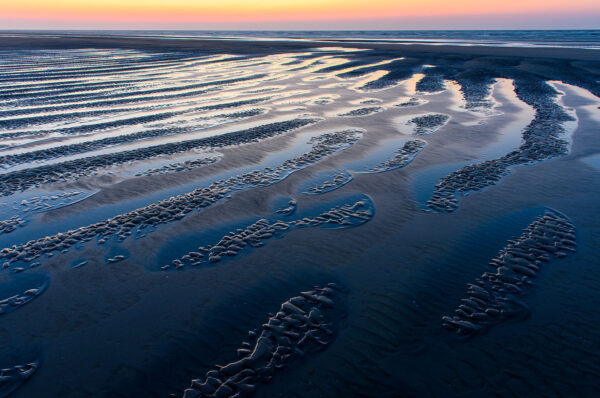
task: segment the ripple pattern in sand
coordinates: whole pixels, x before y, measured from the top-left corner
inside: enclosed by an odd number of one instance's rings
[[[197,189],[189,193],[175,197],[114,217],[110,219],[63,233],[28,242],[22,245],[0,250],[0,259],[6,259],[9,264],[21,261],[29,263],[44,254],[67,250],[78,243],[89,241],[95,237],[99,238],[99,244],[114,236],[121,240],[128,238],[136,229],[141,234],[143,229],[181,219],[189,212],[209,206],[225,198],[233,192],[271,185],[284,179],[295,171],[309,166],[330,155],[350,147],[361,138],[362,130],[345,130],[344,131],[328,133],[313,137],[309,141],[313,147],[309,152],[285,161],[279,166],[250,172],[214,182],[210,186]]]
[[[0,190],[4,196],[33,187],[54,182],[74,179],[98,171],[99,169],[132,161],[148,159],[161,155],[170,155],[180,153],[199,148],[216,148],[253,142],[287,132],[316,122],[318,120],[306,118],[272,123],[248,129],[216,136],[154,146],[115,153],[73,160],[55,164],[47,165],[6,173],[0,175]]]
[[[562,123],[575,120],[562,107],[554,101],[554,94],[545,92],[543,95],[531,94],[531,90],[527,90],[528,84],[536,84],[530,81],[524,82],[517,81],[516,84],[518,96],[536,109],[536,115],[533,121],[527,126],[522,135],[524,143],[516,150],[511,152],[500,158],[486,161],[466,166],[446,176],[436,185],[434,193],[427,203],[429,209],[438,212],[452,212],[458,208],[458,196],[483,189],[498,182],[509,173],[509,169],[514,166],[531,164],[567,154],[569,150],[569,142],[566,138],[567,131]],[[546,82],[536,82],[541,86],[540,90],[550,89]]]
[[[333,191],[349,183],[353,178],[352,174],[345,170],[341,170],[343,171],[336,172],[329,178],[325,181],[317,185],[311,186],[302,192],[305,194],[321,194]],[[332,175],[328,172],[324,174]]]
[[[190,387],[184,391],[183,398],[216,397],[252,397],[260,385],[270,382],[276,372],[281,371],[303,357],[308,358],[329,345],[335,337],[337,324],[344,314],[344,310],[340,300],[345,289],[338,284],[330,283],[325,288],[316,287],[312,290],[301,292],[299,296],[293,297],[283,303],[278,312],[262,325],[261,330],[250,331],[249,335],[255,344],[244,342],[237,352],[240,359],[208,371],[204,378],[193,380]]]
[[[14,216],[13,216],[8,219],[0,221],[0,234],[7,233],[9,233],[15,230],[15,229],[26,225],[26,221],[21,218],[20,216],[16,215]]]
[[[191,160],[175,163],[171,163],[167,165],[156,168],[147,169],[142,172],[136,173],[136,176],[145,176],[157,174],[164,174],[174,172],[193,170],[194,169],[215,163],[221,159],[223,155],[214,155],[212,156],[203,157],[199,159]]]
[[[39,362],[32,362],[13,366],[8,368],[0,369],[0,396],[6,397],[16,390],[28,379],[34,374],[39,366]]]
[[[365,116],[373,114],[379,112],[380,112],[384,109],[381,107],[362,107],[364,108],[360,108],[354,109],[349,111],[338,115],[338,116],[347,117],[354,117]]]
[[[294,229],[310,227],[345,228],[362,225],[370,220],[374,215],[374,205],[370,198],[366,197],[356,202],[335,207],[314,217],[304,217],[299,219],[282,221],[280,220],[272,221],[261,219],[243,229],[232,231],[213,245],[198,247],[198,250],[189,252],[180,259],[173,260],[171,264],[163,265],[161,269],[166,270],[170,268],[181,269],[186,265],[197,266],[209,263],[218,263],[224,258],[236,256],[247,248],[256,248],[264,246],[267,240],[274,238],[280,238]]]
[[[414,134],[420,135],[431,134],[437,131],[447,123],[450,119],[449,115],[439,114],[426,114],[426,115],[415,117],[408,121],[408,125],[413,125],[414,129]]]
[[[507,245],[496,258],[491,260],[490,265],[495,268],[495,272],[486,272],[472,284],[469,285],[468,298],[464,299],[455,311],[456,315],[443,317],[443,326],[462,335],[470,335],[478,333],[493,324],[507,318],[524,317],[529,310],[517,297],[524,294],[543,265],[553,259],[562,258],[575,251],[576,243],[575,227],[564,215],[552,210],[547,210],[545,214],[539,217],[525,229],[521,236]]]
[[[30,275],[24,274],[20,274],[0,283],[0,291],[4,297],[0,297],[0,316],[16,310],[35,299],[44,293],[48,286],[50,281],[50,276],[38,274]],[[8,298],[6,296],[8,292]]]
[[[404,167],[414,160],[418,154],[420,152],[424,149],[427,143],[424,140],[418,139],[408,141],[395,153],[393,157],[368,170],[370,172],[384,172]]]

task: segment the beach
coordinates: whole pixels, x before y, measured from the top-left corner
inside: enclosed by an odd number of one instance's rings
[[[600,50],[566,46],[453,45],[334,38],[285,39],[156,37],[131,34],[2,32],[0,36],[0,318],[1,396],[22,397],[312,397],[361,396],[373,397],[594,396],[600,393],[599,279],[600,229],[597,205],[600,194]]]

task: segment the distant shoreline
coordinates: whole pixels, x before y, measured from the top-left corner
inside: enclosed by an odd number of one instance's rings
[[[205,53],[266,54],[284,51],[304,51],[317,47],[337,47],[367,49],[402,54],[461,54],[465,55],[537,58],[596,61],[600,60],[600,51],[593,49],[562,47],[517,47],[485,45],[419,44],[414,43],[349,41],[334,39],[304,41],[283,39],[260,40],[244,39],[186,38],[155,37],[111,34],[71,34],[12,32],[1,32],[0,37],[0,50],[25,50],[100,48],[125,48],[152,51],[197,51]]]

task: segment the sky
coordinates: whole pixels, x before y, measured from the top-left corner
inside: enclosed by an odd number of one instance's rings
[[[322,30],[353,29],[537,29],[600,29],[600,0],[390,0],[17,0],[0,0],[0,30],[23,29],[175,29],[208,30],[220,29],[231,30],[278,30],[315,29]]]

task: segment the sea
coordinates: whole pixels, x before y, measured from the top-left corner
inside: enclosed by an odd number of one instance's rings
[[[23,31],[19,34],[35,33],[62,34],[99,34],[161,37],[231,39],[274,40],[284,39],[306,41],[321,40],[370,42],[413,43],[439,45],[446,44],[476,46],[481,45],[532,47],[544,46],[549,47],[567,47],[600,49],[600,30],[287,30],[262,30],[258,31],[242,30],[129,30],[89,31],[46,31]]]

